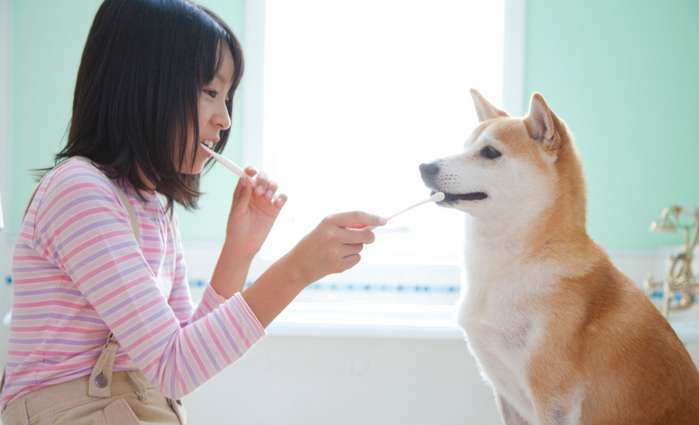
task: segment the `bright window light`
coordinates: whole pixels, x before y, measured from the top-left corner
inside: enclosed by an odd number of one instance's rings
[[[271,260],[280,257],[328,214],[357,209],[386,216],[430,196],[419,175],[418,164],[458,152],[477,122],[468,89],[474,87],[501,106],[503,97],[504,1],[420,0],[266,0],[264,14],[264,65],[261,140],[245,140],[255,145],[264,170],[277,181],[290,199],[259,256]],[[404,214],[376,232],[376,243],[365,248],[359,272],[378,266],[433,266],[458,265],[463,251],[464,214],[427,204]],[[393,281],[410,281],[406,273],[396,273]]]

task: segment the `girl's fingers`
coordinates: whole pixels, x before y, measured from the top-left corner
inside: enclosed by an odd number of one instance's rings
[[[361,257],[359,254],[355,254],[342,258],[340,263],[342,266],[344,270],[346,270],[358,264],[361,259]]]
[[[285,194],[281,194],[278,196],[272,201],[274,205],[278,208],[281,208],[286,202],[288,198]]]
[[[234,195],[234,206],[246,206],[249,204],[252,193],[252,183],[248,177],[242,177],[239,182]]]
[[[277,182],[271,181],[265,173],[261,171],[259,171],[252,167],[246,167],[245,172],[248,176],[255,178],[254,183],[254,193],[258,196],[265,196],[269,200],[274,203],[274,196],[278,187]]]
[[[255,185],[255,194],[259,196],[263,195],[267,192],[269,185],[269,181],[265,173],[261,172],[257,174]]]
[[[265,194],[265,195],[268,199],[272,200],[277,189],[277,185],[276,182],[270,180],[268,188]]]
[[[349,230],[345,228],[338,228],[338,234],[340,237],[342,242],[348,244],[353,244],[357,243],[368,244],[373,243],[375,238],[374,233],[370,230]]]
[[[342,250],[342,258],[358,254],[361,252],[364,246],[364,245],[360,243],[358,244],[345,244]]]
[[[386,224],[386,219],[384,218],[361,211],[353,211],[351,212],[339,213],[326,218],[330,221],[341,227],[360,228],[370,226],[378,226]]]
[[[238,199],[244,187],[244,183],[243,178],[239,178],[234,191],[233,198],[234,199]]]
[[[234,193],[234,199],[238,199],[246,186],[248,182],[246,182],[246,178],[241,176],[238,180]]]

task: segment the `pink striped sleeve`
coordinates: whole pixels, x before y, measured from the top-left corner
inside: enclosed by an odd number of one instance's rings
[[[224,297],[220,295],[209,285],[205,287],[202,298],[195,311],[192,314],[192,301],[188,285],[187,270],[183,246],[179,230],[179,222],[176,214],[173,214],[171,225],[171,233],[174,237],[175,255],[175,270],[172,290],[168,301],[180,322],[181,326],[185,326],[191,321],[195,321],[204,316],[226,301]]]
[[[186,320],[192,310],[180,309],[181,303],[189,302],[183,268],[177,288],[173,287],[178,313],[174,313],[158,287],[157,282],[132,233],[126,211],[120,204],[110,181],[90,165],[77,163],[56,174],[47,184],[46,193],[37,209],[37,218],[34,225],[33,247],[63,270],[113,333],[121,346],[151,381],[165,396],[177,399],[190,392],[240,356],[265,333],[240,294],[223,301],[208,294],[196,320]]]

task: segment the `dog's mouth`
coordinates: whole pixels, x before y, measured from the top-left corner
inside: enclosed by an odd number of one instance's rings
[[[475,201],[487,199],[488,195],[484,192],[472,192],[460,194],[456,194],[444,192],[445,196],[444,200],[443,200],[438,203],[444,203],[455,202],[460,200],[467,201]],[[431,194],[435,194],[435,191],[432,191]]]

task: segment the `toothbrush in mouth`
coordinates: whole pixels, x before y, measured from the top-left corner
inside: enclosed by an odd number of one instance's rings
[[[234,174],[240,177],[244,177],[245,173],[243,169],[239,166],[230,160],[223,156],[217,153],[205,142],[201,142],[200,144],[203,149],[213,158],[222,165]]]

